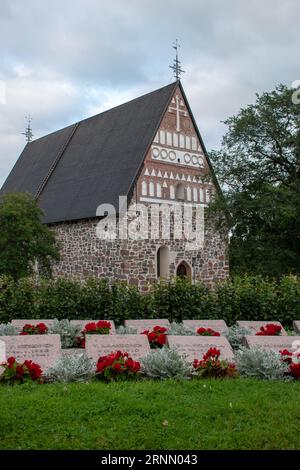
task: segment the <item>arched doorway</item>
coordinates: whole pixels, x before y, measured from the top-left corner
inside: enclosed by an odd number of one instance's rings
[[[169,274],[169,251],[168,247],[164,246],[163,246],[158,249],[157,254],[157,277],[167,277]]]
[[[184,262],[186,261],[181,261],[177,267],[176,272],[176,276],[181,277],[179,278],[191,279],[192,277],[192,272],[191,268],[188,263]]]

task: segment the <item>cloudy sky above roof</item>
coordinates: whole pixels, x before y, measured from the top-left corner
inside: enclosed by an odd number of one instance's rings
[[[168,68],[174,58],[172,43],[177,37],[181,43],[180,56],[185,73],[182,82],[208,150],[219,147],[221,137],[227,129],[221,121],[234,114],[243,106],[254,101],[256,92],[270,91],[279,83],[290,85],[300,78],[299,62],[300,40],[299,26],[300,0],[163,0],[55,0],[39,2],[35,0],[0,0],[0,186],[4,181],[24,146],[25,115],[29,113],[34,117],[32,124],[35,138],[107,109],[172,82],[172,71]]]

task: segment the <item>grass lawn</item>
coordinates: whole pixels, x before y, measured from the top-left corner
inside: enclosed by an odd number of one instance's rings
[[[0,386],[0,449],[128,449],[133,450],[140,449],[153,450],[183,449],[300,449],[300,382],[288,383],[277,383],[237,379],[224,381],[214,380],[197,380],[186,382],[167,381],[163,382],[148,381],[135,383],[105,384],[97,382],[85,384],[56,384],[40,386],[35,384],[11,387]]]

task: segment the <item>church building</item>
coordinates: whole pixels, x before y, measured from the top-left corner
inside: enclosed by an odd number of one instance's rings
[[[99,223],[105,220],[106,211],[101,212],[101,207],[116,207],[116,220],[120,225],[119,196],[127,196],[128,206],[127,218],[133,222],[139,214],[135,209],[142,204],[148,208],[159,205],[177,207],[205,208],[220,189],[211,164],[181,83],[178,81],[126,103],[35,140],[27,144],[3,186],[1,193],[12,191],[31,193],[37,200],[44,213],[44,222],[52,228],[61,244],[61,260],[53,269],[54,276],[72,277],[84,280],[89,277],[100,277],[123,280],[145,292],[159,277],[184,276],[194,281],[201,280],[210,287],[229,275],[227,248],[227,239],[205,218],[203,243],[198,246],[190,246],[184,237],[179,237],[174,227],[176,216],[171,214],[171,234],[167,238],[161,226],[161,213],[149,222],[149,226],[156,230],[156,236],[98,238]]]

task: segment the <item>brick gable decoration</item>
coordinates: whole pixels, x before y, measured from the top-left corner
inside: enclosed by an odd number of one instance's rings
[[[213,170],[181,84],[178,80],[172,84],[62,130],[36,140],[26,146],[1,191],[29,191],[36,197],[45,213],[45,222],[51,226],[62,244],[61,260],[54,268],[54,275],[84,279],[90,276],[124,280],[146,292],[159,277],[178,275],[202,281],[209,287],[228,276],[227,241],[210,222],[204,224],[204,238],[201,244],[191,245],[187,243],[185,231],[179,236],[178,223],[185,220],[182,212],[170,213],[170,233],[167,237],[163,227],[163,218],[160,212],[154,215],[150,208],[166,206],[181,211],[185,207],[191,207],[193,228],[197,233],[197,209],[206,207],[219,189]],[[106,223],[96,210],[104,203],[116,208],[117,234],[120,230],[120,218],[118,205],[120,196],[127,196],[128,204],[127,223],[139,225],[135,204],[141,204],[148,209],[148,223],[147,233],[143,225],[140,237],[99,238],[99,224]]]

